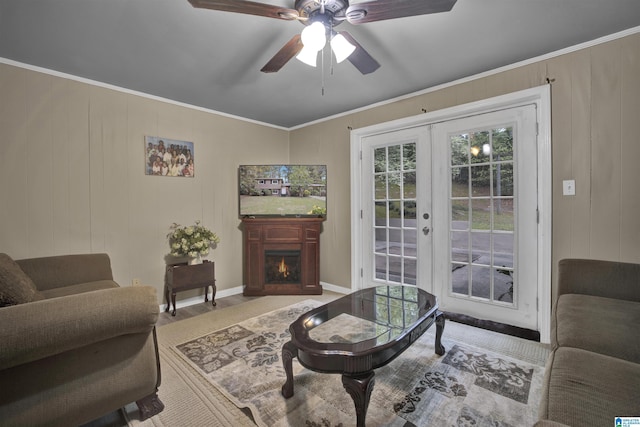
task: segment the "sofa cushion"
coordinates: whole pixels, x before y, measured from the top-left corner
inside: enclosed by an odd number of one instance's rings
[[[540,406],[540,419],[547,419],[573,426],[606,426],[613,425],[614,416],[635,416],[640,413],[640,365],[623,360],[574,348],[561,347],[552,352],[548,361],[544,388]]]
[[[555,325],[555,344],[560,347],[567,346],[591,351],[634,362],[640,363],[640,306],[638,302],[576,294],[566,294],[560,296],[557,303]]]
[[[115,281],[111,280],[102,280],[98,281],[94,281],[85,283],[81,283],[48,290],[41,291],[41,293],[45,299],[60,297],[98,290],[116,288],[120,286]]]
[[[13,259],[6,254],[0,252],[0,307],[26,303],[43,299],[43,297],[37,290],[33,282],[23,271]]]

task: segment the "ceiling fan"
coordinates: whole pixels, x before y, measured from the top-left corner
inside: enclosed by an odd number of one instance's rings
[[[427,14],[446,12],[452,9],[457,0],[379,0],[367,1],[349,5],[349,0],[296,0],[293,9],[245,0],[189,0],[193,7],[247,14],[285,20],[297,20],[306,26],[301,33],[294,36],[277,52],[261,70],[266,73],[277,72],[294,56],[307,64],[315,66],[318,52],[323,49],[328,36],[338,63],[347,58],[362,74],[372,73],[381,66],[347,31],[336,32],[333,28],[345,21],[356,24]]]

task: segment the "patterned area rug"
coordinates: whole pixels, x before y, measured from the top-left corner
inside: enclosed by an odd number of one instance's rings
[[[544,368],[543,361],[534,363],[447,338],[447,326],[442,340],[447,349],[445,356],[436,356],[434,350],[435,325],[399,357],[389,364],[375,371],[375,383],[367,416],[367,426],[390,426],[463,425],[503,427],[532,425],[537,418],[537,410]],[[173,350],[207,380],[240,408],[248,408],[259,426],[289,426],[334,427],[355,425],[356,416],[353,402],[342,386],[340,375],[315,373],[304,368],[294,359],[294,396],[285,400],[280,393],[285,377],[281,359],[281,347],[289,339],[288,326],[303,313],[321,304],[311,299],[239,323],[175,346]],[[486,347],[491,347],[491,342],[486,342]]]

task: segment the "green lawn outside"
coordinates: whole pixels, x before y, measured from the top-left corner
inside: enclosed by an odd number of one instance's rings
[[[477,203],[472,202],[474,208],[472,222],[472,229],[479,230],[490,230],[491,212],[485,209],[486,200],[482,200]],[[501,214],[494,214],[493,220],[494,222],[494,230],[513,231],[514,227],[513,209],[510,201],[505,201],[503,205],[504,207]],[[468,186],[453,183],[453,195],[460,197],[465,197],[468,193]],[[468,218],[468,209],[464,208],[458,208],[455,213],[457,218]],[[375,206],[376,218],[384,218],[386,214],[384,207],[380,206]],[[405,192],[410,191],[415,195],[415,184],[405,184]],[[400,218],[400,213],[394,210],[390,211],[390,218]],[[476,196],[490,194],[490,190],[486,187],[485,191],[480,191],[481,194],[476,194]],[[415,217],[415,212],[411,212],[411,217]]]
[[[324,207],[326,204],[325,200],[321,200],[310,197],[290,197],[268,196],[241,196],[241,202],[242,210],[241,214],[262,215],[271,215],[275,214],[286,215],[307,215],[312,210],[314,206],[320,206]]]

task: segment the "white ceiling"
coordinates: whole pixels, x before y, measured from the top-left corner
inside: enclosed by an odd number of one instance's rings
[[[376,72],[363,76],[347,61],[331,66],[328,53],[323,67],[313,68],[293,59],[277,73],[267,74],[258,71],[289,39],[304,28],[299,22],[194,8],[185,0],[0,0],[0,57],[228,114],[288,128],[511,64],[632,28],[640,26],[640,0],[458,0],[451,12],[355,25],[344,22],[336,30],[347,30],[382,65]],[[293,8],[293,0],[265,0],[264,2]]]

